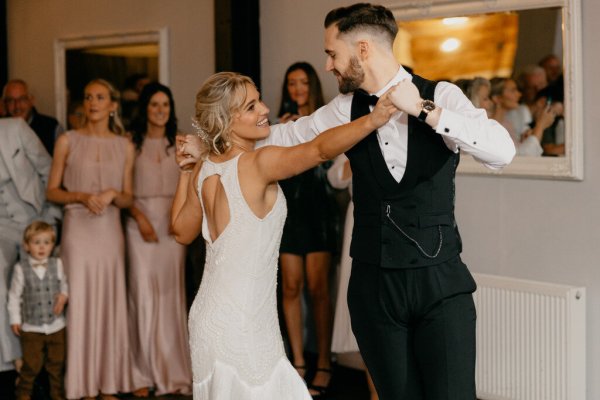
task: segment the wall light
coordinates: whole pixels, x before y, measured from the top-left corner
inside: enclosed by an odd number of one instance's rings
[[[450,18],[444,18],[441,22],[445,25],[457,25],[464,24],[468,21],[468,17],[452,17]]]
[[[455,38],[450,38],[446,40],[441,44],[440,49],[444,52],[450,52],[454,51],[460,47],[461,43],[461,41]]]

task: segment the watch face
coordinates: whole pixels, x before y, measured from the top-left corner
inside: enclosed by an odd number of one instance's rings
[[[435,103],[433,101],[429,100],[424,100],[422,103],[422,109],[427,112],[433,111],[436,107]]]

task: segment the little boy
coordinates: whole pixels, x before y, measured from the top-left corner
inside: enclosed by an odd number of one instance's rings
[[[63,311],[68,298],[68,288],[61,260],[51,256],[55,243],[55,232],[51,225],[41,221],[35,221],[27,227],[24,233],[23,244],[28,256],[15,265],[8,297],[8,308],[11,327],[15,335],[20,337],[23,356],[23,365],[20,372],[20,377],[16,392],[18,400],[30,399],[35,379],[44,365],[48,373],[50,385],[50,394],[52,399],[64,399],[65,329],[65,319]]]

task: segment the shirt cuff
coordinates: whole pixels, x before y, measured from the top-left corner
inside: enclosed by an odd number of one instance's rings
[[[462,124],[462,117],[458,114],[454,112],[447,109],[443,108],[441,112],[437,127],[434,128],[437,133],[446,136],[453,137],[457,136],[453,133],[459,131],[459,128]]]
[[[22,323],[20,315],[9,315],[9,321],[10,325],[14,325],[17,324],[21,325]]]

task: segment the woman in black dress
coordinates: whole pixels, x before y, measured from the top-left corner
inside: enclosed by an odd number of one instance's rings
[[[280,251],[280,259],[282,274],[283,308],[288,337],[293,357],[293,363],[299,374],[304,377],[306,370],[303,341],[303,325],[301,297],[305,280],[306,280],[312,306],[318,355],[315,376],[309,386],[312,396],[325,395],[331,379],[330,349],[331,341],[332,314],[329,287],[329,275],[333,253],[336,247],[336,221],[338,213],[337,204],[327,182],[325,166],[321,165],[292,178],[280,182],[287,201],[288,214],[284,228]],[[304,61],[291,65],[286,72],[282,90],[282,98],[279,114],[280,122],[285,122],[309,115],[324,104],[320,81],[313,67]]]

